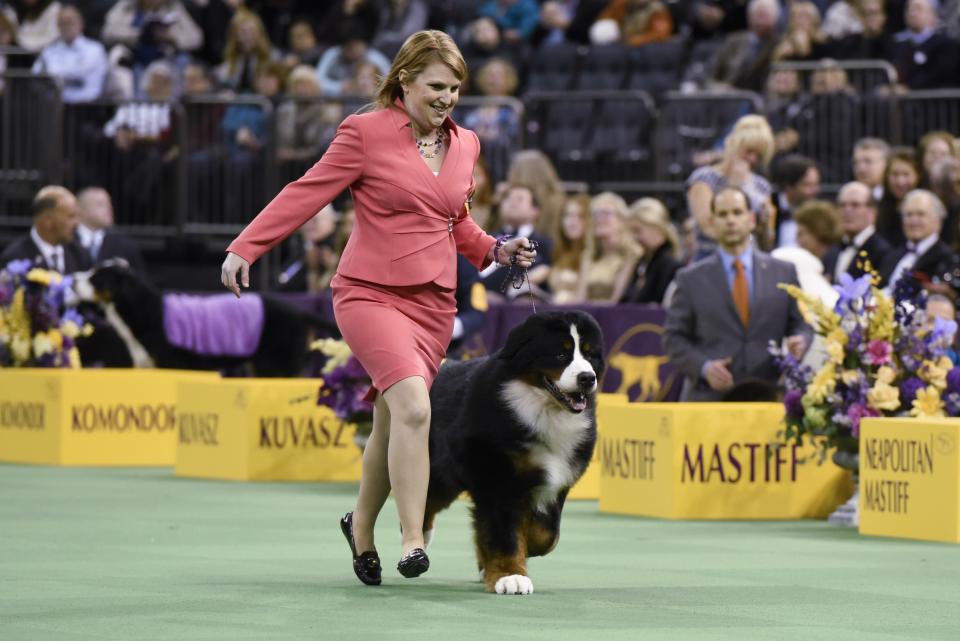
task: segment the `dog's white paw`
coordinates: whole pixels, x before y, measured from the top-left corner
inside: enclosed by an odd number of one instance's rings
[[[529,577],[521,575],[511,575],[500,578],[495,585],[495,592],[498,594],[532,594],[534,590],[532,581]]]
[[[433,540],[434,536],[435,529],[431,529],[424,532],[424,545],[425,549],[429,549],[430,546]]]

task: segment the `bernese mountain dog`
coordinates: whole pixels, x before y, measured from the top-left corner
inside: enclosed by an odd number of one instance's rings
[[[198,370],[218,370],[227,375],[251,375],[265,377],[293,377],[302,375],[308,359],[310,339],[314,336],[340,336],[335,324],[269,296],[247,293],[239,300],[232,294],[201,296],[162,293],[121,262],[108,261],[93,270],[74,275],[73,291],[79,301],[98,306],[104,316],[94,333],[115,333],[120,340],[109,343],[111,351],[122,350],[124,354],[106,353],[101,344],[78,344],[84,362],[95,362],[107,367],[124,366],[152,367]]]
[[[605,369],[601,329],[592,317],[580,311],[552,311],[534,314],[511,331],[503,348],[490,356],[462,362],[447,361],[442,366],[431,390],[432,418],[429,439],[431,470],[424,524],[425,538],[429,542],[437,513],[448,506],[464,491],[471,496],[477,560],[486,591],[501,594],[532,594],[533,584],[527,573],[527,557],[546,555],[558,544],[561,513],[567,493],[586,470],[596,443],[595,404],[598,381]]]

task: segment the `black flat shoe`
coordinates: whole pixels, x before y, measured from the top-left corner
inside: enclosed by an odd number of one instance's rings
[[[376,551],[366,551],[359,555],[356,551],[353,534],[352,519],[353,513],[348,511],[340,521],[341,529],[350,547],[353,557],[353,569],[358,579],[366,585],[381,585],[381,565],[379,557]]]
[[[426,572],[429,568],[429,558],[423,549],[419,548],[415,548],[401,558],[397,566],[398,571],[406,578],[415,578]]]

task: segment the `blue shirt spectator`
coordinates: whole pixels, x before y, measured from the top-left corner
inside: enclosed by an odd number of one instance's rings
[[[478,9],[478,16],[492,18],[498,25],[503,33],[504,40],[512,43],[529,40],[539,21],[539,6],[535,0],[491,0]]]

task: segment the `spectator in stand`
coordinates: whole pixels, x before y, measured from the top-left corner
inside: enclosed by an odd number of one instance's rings
[[[772,61],[793,60],[808,60],[816,57],[815,52],[825,40],[825,36],[821,30],[821,19],[819,10],[813,2],[803,0],[790,3],[788,24],[786,31],[774,50],[772,57]]]
[[[92,265],[113,259],[122,259],[133,270],[146,276],[145,268],[139,247],[135,242],[114,228],[114,211],[111,197],[105,189],[98,187],[87,187],[78,194],[78,214],[77,239],[80,245],[88,255]]]
[[[474,221],[485,231],[490,231],[498,226],[493,215],[494,196],[493,183],[482,150],[473,170],[474,190],[468,205],[470,214]]]
[[[517,44],[523,42],[529,42],[539,22],[539,14],[540,10],[536,0],[490,0],[479,7],[478,17],[490,17],[496,22],[502,34],[504,41],[510,44]]]
[[[856,60],[879,59],[888,60],[891,54],[892,36],[887,30],[887,16],[883,0],[859,0],[855,5],[863,28],[859,31],[838,37],[832,37],[816,49],[816,57],[826,57]]]
[[[888,241],[891,246],[895,247],[903,245],[905,241],[903,234],[900,212],[902,201],[906,194],[920,186],[920,174],[912,149],[893,151],[888,160],[884,180],[884,193],[878,205],[877,232]]]
[[[83,251],[74,241],[78,218],[77,200],[73,193],[61,186],[48,185],[39,190],[35,196],[31,207],[33,219],[33,224],[28,234],[14,240],[0,254],[0,265],[5,265],[11,260],[27,259],[48,269],[55,270],[62,274],[69,274],[89,268],[91,264],[89,259]]]
[[[222,85],[237,93],[256,93],[256,79],[261,69],[268,65],[279,57],[269,40],[260,17],[245,9],[238,9],[230,22],[223,62],[216,70],[216,76]]]
[[[935,163],[930,169],[929,174],[931,191],[937,195],[946,208],[946,214],[941,234],[942,240],[956,248],[960,245],[960,230],[958,226],[960,222],[960,159],[952,157],[947,157]]]
[[[33,65],[33,73],[45,73],[60,79],[63,86],[62,97],[64,102],[69,103],[89,102],[98,99],[102,93],[108,68],[106,52],[102,44],[83,35],[83,18],[80,12],[75,6],[67,5],[60,10],[57,21],[60,34],[58,39],[43,49]]]
[[[934,193],[918,188],[907,194],[903,201],[901,212],[906,243],[895,251],[888,254],[883,273],[889,291],[894,291],[901,278],[912,277],[927,289],[939,293],[953,292],[949,287],[941,288],[941,279],[944,274],[952,274],[957,262],[957,257],[940,237],[946,214],[945,206]]]
[[[377,3],[371,0],[336,0],[335,4],[329,9],[324,18],[317,23],[317,36],[322,45],[329,47],[344,43],[344,33],[351,34],[355,37],[369,43],[375,37],[379,18],[379,12]]]
[[[293,257],[282,266],[278,279],[278,284],[281,291],[289,291],[319,293],[327,291],[340,257],[335,250],[337,220],[340,216],[332,204],[328,204],[298,230],[298,234],[291,238],[294,248]]]
[[[288,45],[289,51],[284,59],[285,64],[291,69],[301,64],[315,67],[318,62],[323,50],[319,45],[313,28],[309,21],[301,19],[292,23],[288,31]]]
[[[510,154],[513,150],[520,131],[520,115],[516,108],[504,101],[513,95],[518,85],[518,73],[511,63],[503,59],[492,58],[476,74],[476,84],[481,95],[489,99],[488,103],[480,105],[465,115],[463,119],[464,126],[477,134],[485,154],[497,172],[501,174],[505,171]]]
[[[873,271],[881,273],[887,256],[893,247],[876,231],[877,208],[868,185],[860,182],[846,183],[841,189],[838,198],[842,236],[842,241],[830,249],[823,259],[826,275],[835,283],[839,283],[841,274],[846,273],[855,279],[867,272],[867,260]]]
[[[946,158],[953,158],[960,159],[960,142],[948,131],[932,131],[924,135],[920,140],[917,146],[916,158],[921,170],[921,185],[926,188],[930,187],[929,173],[934,164]]]
[[[518,57],[514,55],[514,48],[505,44],[502,39],[500,29],[495,21],[489,17],[480,17],[469,24],[466,28],[461,48],[469,69],[478,69],[490,59],[495,57],[508,59],[513,61]]]
[[[366,61],[362,61],[356,65],[353,77],[348,80],[344,85],[344,94],[361,99],[364,104],[369,103],[375,96],[379,86],[380,71],[373,63]]]
[[[679,239],[667,209],[659,200],[652,198],[641,198],[630,206],[627,218],[627,225],[636,243],[644,251],[631,270],[623,273],[628,280],[625,290],[618,302],[624,303],[645,303],[662,304],[668,288],[681,265],[679,261]]]
[[[879,202],[883,196],[883,178],[885,174],[888,159],[891,152],[889,144],[884,140],[877,138],[863,138],[855,143],[852,160],[854,180],[867,185],[871,190],[871,195],[874,202]]]
[[[627,205],[623,198],[611,192],[603,192],[592,199],[591,208],[594,242],[594,251],[587,264],[585,273],[581,279],[578,299],[598,303],[614,304],[620,300],[629,281],[629,276],[642,252],[626,229]]]
[[[744,30],[747,26],[747,4],[742,0],[693,0],[691,10],[692,34],[695,39],[704,39],[722,36]]]
[[[841,230],[839,214],[832,203],[819,200],[809,200],[797,209],[795,217],[797,228],[797,246],[803,249],[815,257],[820,264],[820,272],[823,273],[823,261],[830,249],[841,240]]]
[[[762,116],[750,115],[740,118],[724,141],[723,155],[719,163],[697,168],[686,181],[688,210],[694,218],[698,227],[698,258],[707,256],[715,251],[717,230],[712,227],[714,219],[711,213],[711,203],[715,194],[724,187],[732,186],[744,191],[748,198],[751,211],[760,222],[755,226],[762,237],[761,248],[769,247],[775,235],[772,217],[772,204],[770,199],[773,189],[770,183],[756,172],[768,166],[774,154],[774,139],[769,124]]]
[[[54,42],[60,36],[57,22],[62,3],[54,0],[12,0],[1,9],[15,28],[17,45],[32,53],[36,53]]]
[[[555,168],[547,155],[538,150],[529,149],[520,151],[514,154],[506,176],[507,184],[521,184],[530,186],[533,191],[540,210],[535,230],[541,235],[551,237],[556,233],[559,218],[566,199],[565,191]],[[504,185],[497,188],[498,196],[502,193]]]
[[[894,35],[890,61],[897,70],[899,81],[892,89],[898,92],[913,89],[934,89],[955,86],[960,80],[960,76],[957,72],[957,61],[958,47],[957,43],[938,30],[940,23],[935,4],[936,0],[908,0],[905,15],[907,29]]]
[[[827,38],[834,39],[839,39],[862,33],[864,29],[861,13],[858,9],[856,0],[838,0],[830,5],[824,16],[822,31]]]
[[[407,38],[414,33],[427,28],[429,12],[429,8],[426,0],[386,0],[381,3],[379,11],[380,15],[378,28],[371,45],[375,49],[383,53],[388,57],[393,57]]]
[[[7,16],[3,11],[0,11],[0,50],[7,48],[11,48],[16,46],[16,29],[13,22]],[[8,62],[6,54],[0,52],[0,77],[8,69]],[[4,88],[4,83],[2,78],[0,78],[0,96],[2,96]]]
[[[778,26],[781,14],[781,9],[778,0],[750,0],[748,7],[748,30],[728,35],[713,59],[710,76],[714,88],[725,89],[734,88],[762,92],[765,84],[773,52],[779,40]]]
[[[140,39],[143,27],[151,22],[151,17],[161,17],[170,27],[169,31],[178,52],[194,52],[203,46],[203,33],[194,21],[180,0],[119,0],[107,14],[101,37],[108,47],[117,44],[122,44],[132,49]]]
[[[329,48],[321,57],[316,68],[316,73],[324,96],[339,97],[345,93],[345,86],[356,74],[357,66],[362,62],[368,62],[376,66],[382,77],[386,76],[390,68],[390,61],[380,52],[369,47],[367,43],[358,32],[345,32],[343,44]]]
[[[776,164],[775,177],[776,190],[772,195],[771,199],[775,230],[775,243],[777,247],[793,246],[797,244],[797,223],[793,214],[806,202],[815,199],[819,195],[821,184],[820,173],[815,162],[811,159],[801,155],[789,155]]]
[[[589,30],[599,14],[607,6],[607,0],[547,0],[541,4],[540,21],[534,32],[532,40],[536,45],[549,45],[570,42],[581,44],[589,44]]]
[[[795,150],[798,146],[800,141],[796,126],[796,120],[802,109],[800,75],[796,70],[782,70],[771,71],[768,77],[765,98],[765,113],[774,135],[775,156],[786,154]]]
[[[957,322],[957,314],[954,300],[945,295],[937,294],[932,294],[927,298],[925,309],[930,328],[934,326],[935,319],[940,319],[944,321]],[[950,347],[946,351],[946,355],[954,366],[960,365],[960,356],[957,351],[957,337],[955,335]]]
[[[340,105],[334,102],[326,103],[319,100],[322,94],[313,69],[305,65],[300,65],[292,70],[286,80],[288,99],[281,104],[276,113],[277,157],[281,160],[316,161],[333,138],[342,117]]]
[[[542,288],[548,280],[551,264],[552,238],[539,234],[534,231],[540,211],[533,189],[529,186],[521,184],[512,184],[507,187],[499,206],[499,218],[502,226],[494,235],[510,235],[516,237],[525,237],[538,243],[536,258],[527,273],[529,283],[525,282],[523,287],[519,289],[513,288],[507,280],[510,269],[496,263],[490,265],[480,273],[484,286],[492,295],[494,300],[510,300],[533,291],[534,295],[544,296]]]
[[[590,196],[581,193],[569,197],[563,209],[552,258],[551,269],[548,282],[554,304],[568,304],[581,302],[581,282],[585,275],[594,250],[593,224],[591,219]]]
[[[600,13],[599,19],[615,20],[619,28],[620,40],[631,47],[638,47],[651,43],[664,41],[670,38],[673,32],[673,19],[667,7],[658,0],[611,0],[606,8]]]

